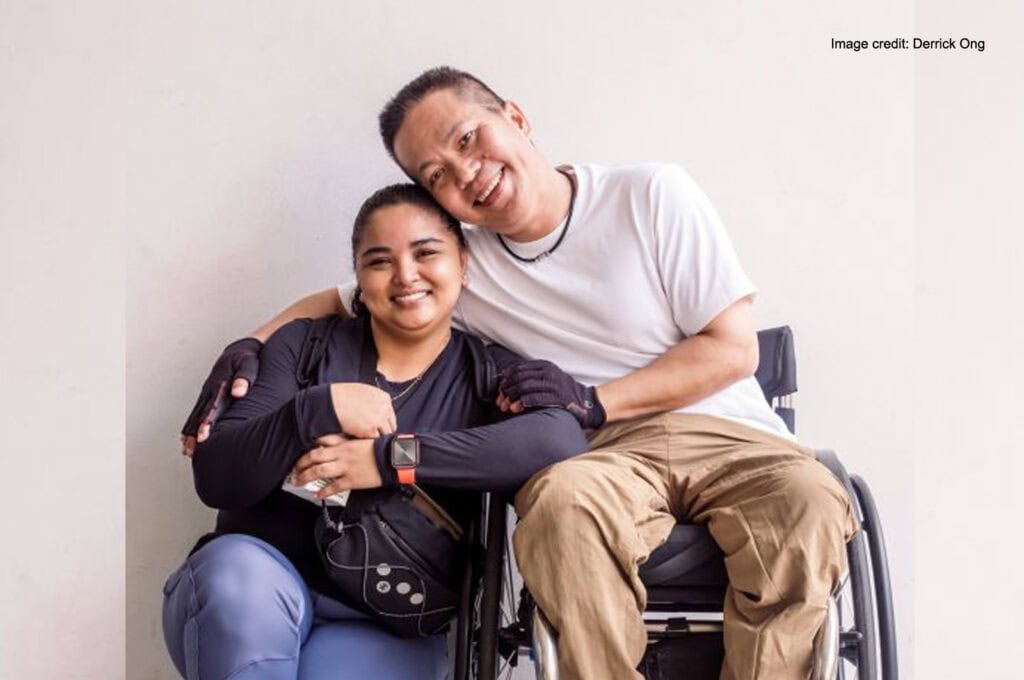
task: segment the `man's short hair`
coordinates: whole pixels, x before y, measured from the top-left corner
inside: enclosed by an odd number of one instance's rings
[[[428,95],[436,91],[448,89],[454,90],[459,96],[495,111],[501,111],[505,104],[504,100],[482,81],[471,74],[446,66],[442,66],[427,70],[401,88],[397,94],[387,103],[379,115],[379,123],[382,140],[391,158],[397,162],[394,149],[395,138],[409,111]]]

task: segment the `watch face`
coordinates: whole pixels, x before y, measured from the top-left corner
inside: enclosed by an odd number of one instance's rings
[[[418,443],[415,439],[409,438],[397,438],[393,440],[392,455],[392,465],[397,468],[400,467],[415,467],[418,463]]]

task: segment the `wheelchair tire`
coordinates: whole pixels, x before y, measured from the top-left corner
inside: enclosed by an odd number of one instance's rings
[[[479,624],[476,648],[476,660],[477,680],[495,680],[498,672],[498,633],[503,585],[503,573],[506,556],[505,545],[507,526],[506,506],[504,500],[491,494],[488,501],[482,590],[479,607]]]
[[[895,630],[895,622],[891,586],[883,532],[876,505],[866,481],[854,474],[851,479],[860,506],[863,513],[862,530],[866,534],[874,586],[875,604],[878,620],[878,630],[881,670],[881,679],[886,680],[898,680],[897,646]]]
[[[865,534],[862,529],[853,537],[848,545],[850,579],[853,596],[854,622],[855,629],[860,636],[853,659],[857,669],[857,680],[878,680],[878,672],[877,649],[878,639],[875,615],[874,593],[872,588],[870,562]]]

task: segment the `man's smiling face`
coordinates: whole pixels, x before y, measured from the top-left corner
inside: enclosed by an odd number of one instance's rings
[[[530,227],[540,208],[535,177],[542,177],[545,162],[530,141],[530,125],[519,107],[509,101],[499,111],[475,101],[471,94],[459,94],[455,89],[441,89],[429,94],[411,108],[395,136],[394,149],[396,158],[406,173],[430,191],[439,203],[458,219],[513,238]]]

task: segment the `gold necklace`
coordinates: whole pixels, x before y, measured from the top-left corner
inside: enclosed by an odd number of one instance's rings
[[[424,371],[409,382],[409,384],[396,395],[391,396],[391,401],[394,402],[408,393],[420,382],[426,371]],[[379,372],[374,374],[374,381],[376,386],[383,391],[388,392],[380,383],[380,376]]]

